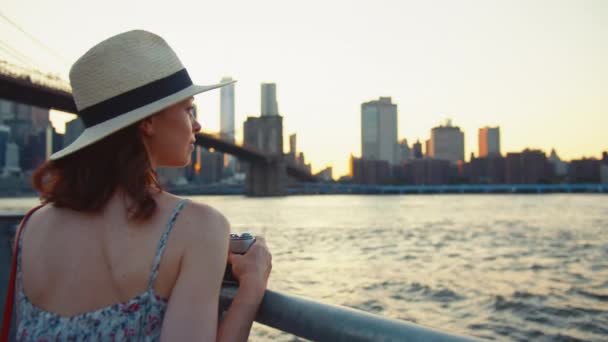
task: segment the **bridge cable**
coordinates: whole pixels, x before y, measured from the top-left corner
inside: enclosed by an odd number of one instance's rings
[[[42,42],[34,36],[26,31],[0,11],[0,16],[8,23],[25,35],[39,46],[46,50],[53,55],[58,60],[65,64],[69,65],[69,61],[64,57]]]
[[[28,57],[12,47],[6,43],[0,40],[0,50],[1,50],[16,59],[20,62],[24,64],[26,66],[33,67],[36,63]]]

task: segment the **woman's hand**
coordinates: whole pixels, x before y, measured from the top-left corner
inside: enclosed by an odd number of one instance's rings
[[[232,272],[234,276],[239,282],[239,290],[251,291],[251,295],[256,296],[263,297],[267,284],[268,278],[272,268],[272,256],[267,247],[264,236],[256,236],[256,241],[250,247],[246,253],[242,255],[229,252],[228,262],[232,264]]]

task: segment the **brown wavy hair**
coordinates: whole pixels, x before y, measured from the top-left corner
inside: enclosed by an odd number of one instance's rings
[[[39,192],[42,203],[51,203],[58,207],[62,207],[85,212],[98,212],[102,210],[115,191],[119,188],[129,197],[132,203],[128,209],[128,218],[137,221],[144,221],[152,216],[157,208],[157,204],[153,197],[153,193],[162,191],[157,175],[150,162],[148,154],[141,137],[137,123],[116,132],[101,140],[78,151],[57,160],[47,160],[35,170],[32,180],[34,189]]]

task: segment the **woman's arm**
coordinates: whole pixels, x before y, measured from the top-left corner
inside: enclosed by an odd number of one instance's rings
[[[269,258],[263,238],[258,246],[249,248],[254,251],[238,263],[243,269],[237,268],[235,276],[243,273],[237,293],[218,329],[218,314],[220,291],[228,255],[230,226],[225,217],[213,208],[199,204],[193,203],[191,207],[198,207],[195,214],[192,209],[184,213],[181,228],[187,238],[186,248],[182,258],[178,278],[172,292],[163,322],[161,341],[247,341],[248,336],[259,305],[263,297],[267,277],[262,280],[253,265],[258,258]],[[205,223],[201,229],[201,222]]]
[[[253,286],[241,283],[233,300],[222,320],[219,327],[216,341],[247,341],[254,320],[265,289],[257,289]]]
[[[181,216],[180,234],[185,246],[180,265],[179,274],[171,294],[163,323],[161,335],[161,341],[215,341],[217,332],[219,299],[221,283],[226,266],[230,231],[229,223],[224,216],[213,208],[201,204],[193,203],[185,209]]]
[[[239,280],[239,287],[235,296],[227,312],[222,321],[218,331],[218,341],[246,341],[259,306],[263,298],[266,288],[268,279],[272,266],[272,257],[266,246],[265,238],[262,236],[257,236],[255,242],[244,255],[230,253],[229,260],[232,265],[232,269],[234,276]]]

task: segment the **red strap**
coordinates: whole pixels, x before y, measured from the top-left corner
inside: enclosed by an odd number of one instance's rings
[[[0,342],[8,342],[8,339],[13,308],[14,300],[15,285],[16,281],[15,280],[17,268],[18,249],[20,236],[23,227],[31,214],[36,210],[43,206],[43,204],[30,209],[23,218],[16,232],[12,263],[7,294],[4,311],[2,327],[0,338]]]

